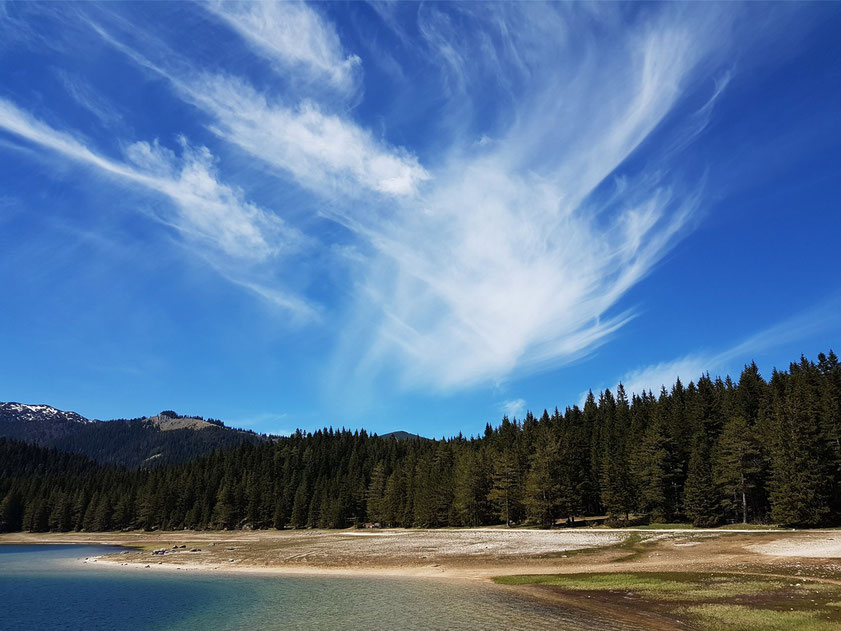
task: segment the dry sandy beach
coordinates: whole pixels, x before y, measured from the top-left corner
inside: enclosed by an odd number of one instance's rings
[[[285,573],[356,573],[484,579],[500,575],[521,574],[639,571],[755,572],[791,574],[841,583],[841,531],[640,530],[602,529],[541,530],[483,528],[475,529],[407,530],[209,531],[78,533],[11,533],[0,535],[0,543],[88,543],[122,545],[134,550],[100,558],[99,562],[164,569],[176,568],[226,572],[243,570]]]

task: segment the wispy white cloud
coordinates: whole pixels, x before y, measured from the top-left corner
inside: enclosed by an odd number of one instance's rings
[[[736,369],[753,360],[755,355],[837,328],[837,315],[841,306],[841,298],[836,297],[824,303],[762,330],[731,347],[715,351],[701,351],[633,370],[625,374],[620,381],[624,385],[626,392],[640,394],[651,389],[656,395],[664,385],[668,389],[679,378],[685,383],[696,380],[707,372],[714,376]]]
[[[501,405],[501,411],[506,415],[510,417],[521,417],[526,408],[526,401],[520,397],[516,399],[504,401]]]
[[[220,136],[275,168],[282,169],[308,188],[320,190],[322,194],[336,191],[357,197],[362,190],[392,196],[414,195],[421,183],[429,179],[429,175],[416,158],[404,149],[393,148],[375,139],[370,132],[342,116],[323,112],[321,107],[313,101],[305,101],[293,109],[274,103],[243,80],[231,77],[205,75],[192,79],[178,79],[176,85],[185,98],[212,116],[215,122],[210,128]]]
[[[629,372],[619,381],[624,387],[628,395],[651,391],[656,394],[660,392],[662,387],[670,388],[679,377],[685,384],[696,380],[708,371],[715,372],[721,369],[724,361],[732,356],[728,351],[722,354],[716,354],[696,353],[636,369]],[[586,392],[580,397],[583,403]]]
[[[56,70],[55,73],[68,95],[81,107],[87,110],[97,118],[105,127],[112,127],[122,122],[122,115],[114,105],[110,103],[94,88],[86,80],[62,70]]]
[[[294,431],[282,427],[281,424],[287,425],[289,421],[289,414],[286,412],[279,413],[275,412],[266,412],[253,415],[239,417],[226,423],[231,427],[249,428],[261,433],[265,433],[277,436],[286,436],[291,435]]]
[[[353,90],[361,64],[360,58],[354,54],[346,55],[334,27],[323,19],[315,9],[302,2],[265,1],[261,2],[214,2],[203,5],[228,24],[257,52],[279,66],[282,71],[297,70],[296,76],[324,81],[344,91]]]
[[[442,67],[443,84],[450,93],[460,93],[465,90],[468,79],[469,58],[467,52],[459,43],[460,36],[449,14],[436,8],[434,4],[418,6],[418,28],[429,49],[438,59]]]
[[[210,247],[214,252],[244,263],[261,263],[296,249],[304,238],[294,229],[286,225],[280,217],[247,201],[241,191],[219,181],[215,173],[213,156],[206,147],[191,147],[184,138],[180,139],[181,151],[179,155],[155,142],[136,142],[125,146],[125,161],[114,160],[93,150],[82,140],[67,132],[56,129],[32,116],[8,100],[0,98],[0,129],[80,164],[91,167],[104,174],[165,196],[173,203],[154,212],[155,219],[172,227],[189,240],[202,248]],[[300,299],[272,289],[272,301],[302,316],[312,313],[312,308]],[[217,257],[210,256],[214,266],[235,281],[263,295],[270,291],[251,280],[244,279]]]
[[[241,191],[219,182],[214,171],[212,153],[205,147],[193,148],[181,137],[181,156],[157,143],[137,142],[130,145],[125,150],[127,162],[137,170],[129,170],[129,176],[168,196],[180,210],[170,225],[187,235],[204,242],[211,242],[228,255],[246,259],[264,260],[280,254],[291,245],[296,237],[295,231],[287,227],[279,217],[245,200]]]
[[[697,66],[715,48],[715,38],[699,24],[694,30],[678,16],[669,15],[655,24],[645,23],[637,29],[616,28],[611,47],[596,47],[585,37],[559,45],[552,40],[505,42],[522,50],[519,65],[538,58],[521,81],[531,86],[518,103],[512,125],[493,143],[467,150],[460,145],[437,170],[422,196],[383,216],[365,208],[352,213],[347,225],[369,241],[376,252],[364,278],[350,343],[339,356],[362,375],[387,367],[407,386],[427,386],[447,390],[567,363],[602,344],[634,314],[614,309],[630,288],[641,282],[684,233],[702,200],[702,180],[686,186],[665,167],[666,156],[640,171],[614,178],[613,173],[656,130],[695,79]],[[359,335],[371,336],[363,358],[359,363]],[[480,65],[484,58],[464,50],[462,56]],[[545,63],[546,59],[560,60],[568,53],[575,63]],[[460,46],[458,39],[446,38],[449,46]]]
[[[635,313],[617,308],[623,296],[646,276],[685,233],[703,199],[703,178],[684,183],[671,169],[668,152],[620,174],[616,170],[659,130],[686,94],[717,68],[708,61],[722,50],[717,11],[697,12],[667,8],[629,24],[605,8],[583,9],[558,5],[493,6],[481,11],[459,6],[455,19],[436,6],[419,10],[418,27],[425,46],[435,48],[453,87],[452,114],[443,131],[454,131],[447,150],[425,166],[411,153],[376,138],[346,112],[336,113],[328,100],[302,99],[293,106],[256,89],[243,78],[194,71],[188,63],[155,63],[94,24],[97,32],[141,65],[169,79],[178,94],[210,116],[209,128],[218,136],[284,173],[331,203],[322,212],[352,231],[365,257],[352,268],[354,303],[339,326],[349,340],[338,349],[335,364],[364,375],[393,374],[403,386],[452,389],[568,363],[608,340]],[[252,44],[293,67],[342,67],[348,61],[334,32],[318,15],[314,47],[306,37],[296,58],[288,49],[283,11],[298,9],[245,5],[213,9]],[[702,130],[726,81],[721,81],[706,105],[677,129],[676,151]],[[483,126],[473,117],[484,101],[508,93],[499,116]],[[282,32],[274,49],[264,41],[275,28]],[[454,37],[452,20],[457,19],[466,38]],[[494,142],[475,143],[483,134]],[[591,32],[598,21],[599,39]]]
[[[126,55],[140,66],[169,81],[179,96],[204,112],[212,121],[208,126],[212,132],[272,167],[290,175],[300,184],[322,195],[358,196],[371,192],[389,197],[414,195],[422,183],[431,178],[413,153],[375,138],[371,132],[340,113],[334,113],[329,102],[301,98],[295,107],[286,106],[283,101],[258,90],[243,77],[208,73],[197,69],[171,51],[163,57],[179,60],[170,67],[149,59],[143,52],[129,46],[96,22],[88,20],[88,24],[102,39]],[[149,49],[166,48],[163,44],[149,35]]]

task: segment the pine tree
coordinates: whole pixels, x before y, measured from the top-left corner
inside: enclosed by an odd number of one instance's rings
[[[230,483],[223,483],[218,494],[213,514],[213,521],[216,527],[224,529],[231,529],[235,527],[237,523],[237,516],[234,495]]]
[[[800,364],[792,364],[788,380],[778,374],[773,375],[771,384],[774,392],[773,417],[771,422],[773,442],[771,454],[772,458],[771,497],[773,519],[781,524],[799,526],[815,526],[824,523],[830,512],[830,486],[832,478],[827,470],[828,454],[828,443],[819,419],[817,402],[811,376],[814,368],[803,359]]]
[[[397,469],[387,479],[383,500],[382,507],[383,518],[386,525],[391,526],[402,525],[403,521],[403,516],[406,510],[405,503],[405,482],[402,470]]]
[[[527,475],[525,484],[524,501],[529,517],[538,522],[543,528],[550,528],[554,523],[559,507],[559,466],[558,445],[550,436],[544,436],[537,445],[531,459],[531,466]]]
[[[290,522],[293,528],[299,529],[307,527],[307,516],[309,512],[309,497],[306,482],[302,482],[297,488],[294,499]]]
[[[454,487],[453,510],[456,523],[461,525],[475,527],[486,523],[488,516],[487,497],[490,486],[490,477],[486,474],[484,465],[480,458],[472,449],[466,448],[459,455],[456,460],[454,474]]]
[[[387,478],[386,474],[385,463],[381,460],[374,468],[371,475],[371,479],[366,494],[366,506],[368,521],[380,523],[385,521],[384,516],[383,503]]]
[[[17,490],[13,490],[6,494],[0,504],[0,532],[15,532],[21,530],[23,526],[24,508],[25,508],[21,494]]]
[[[66,494],[59,490],[55,495],[49,519],[49,529],[53,531],[63,532],[72,529],[72,508]]]
[[[761,483],[760,476],[762,464],[760,450],[751,428],[743,417],[737,416],[726,423],[719,439],[714,462],[715,481],[722,489],[724,507],[737,511],[743,523],[748,523],[749,501],[753,492]]]
[[[96,531],[106,531],[112,529],[112,519],[114,511],[110,496],[106,493],[102,493],[99,497],[95,505],[92,514],[90,524],[90,529]]]
[[[710,447],[706,434],[701,431],[694,437],[692,452],[689,460],[687,477],[685,487],[685,499],[684,512],[696,527],[711,527],[717,525],[720,519],[720,501],[713,477],[710,454]]]
[[[487,498],[497,507],[498,514],[504,523],[510,527],[519,513],[521,502],[521,477],[519,465],[512,449],[502,451],[498,456],[493,467],[492,486]]]
[[[434,462],[434,455],[426,452],[419,460],[415,469],[414,486],[415,490],[414,497],[414,514],[412,520],[414,525],[425,528],[436,527],[440,525],[437,498],[437,468]]]
[[[606,428],[605,452],[602,459],[602,474],[601,478],[602,502],[610,516],[621,515],[627,523],[629,515],[635,504],[636,496],[629,467],[629,461],[626,445],[627,436],[630,428],[630,413],[629,404],[622,384],[618,386],[615,408],[608,420],[609,424]]]
[[[601,426],[599,420],[599,410],[592,391],[589,391],[580,416],[580,445],[588,450],[586,477],[581,480],[581,487],[588,490],[584,508],[589,512],[598,513],[602,509],[600,483],[601,479],[602,465],[601,460],[605,450]]]
[[[654,521],[667,521],[671,516],[671,512],[667,497],[669,481],[669,463],[668,440],[661,422],[657,419],[647,429],[638,449],[635,453],[634,464],[635,474],[639,490],[639,498],[641,507],[644,512],[649,513]]]
[[[831,487],[831,511],[836,514],[841,513],[841,366],[834,352],[830,350],[828,356],[822,353],[818,355],[818,369],[820,374],[818,390],[820,422],[827,441],[827,455],[831,460],[827,465],[827,474],[832,476]]]
[[[756,365],[753,361],[750,365],[746,365],[740,376],[736,393],[736,415],[742,416],[750,426],[755,425],[767,395],[767,385],[760,375]]]
[[[587,494],[589,475],[587,452],[579,447],[574,436],[566,435],[559,440],[558,495],[557,502],[559,516],[565,516],[570,524],[574,523],[575,515],[583,511],[585,503],[584,498]]]

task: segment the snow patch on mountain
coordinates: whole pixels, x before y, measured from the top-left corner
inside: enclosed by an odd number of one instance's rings
[[[95,422],[74,412],[60,410],[48,405],[37,405],[23,404],[15,402],[0,402],[0,416],[14,416],[19,420],[25,422],[60,421],[75,423],[88,424]]]

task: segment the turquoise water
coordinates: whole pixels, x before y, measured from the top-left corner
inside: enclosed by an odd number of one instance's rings
[[[374,629],[414,630],[423,629],[541,630],[546,629],[626,629],[621,625],[565,612],[536,600],[493,585],[434,579],[342,578],[220,575],[127,570],[81,564],[78,559],[114,551],[102,546],[8,546],[0,546],[0,630],[83,631],[145,630],[170,631]]]

